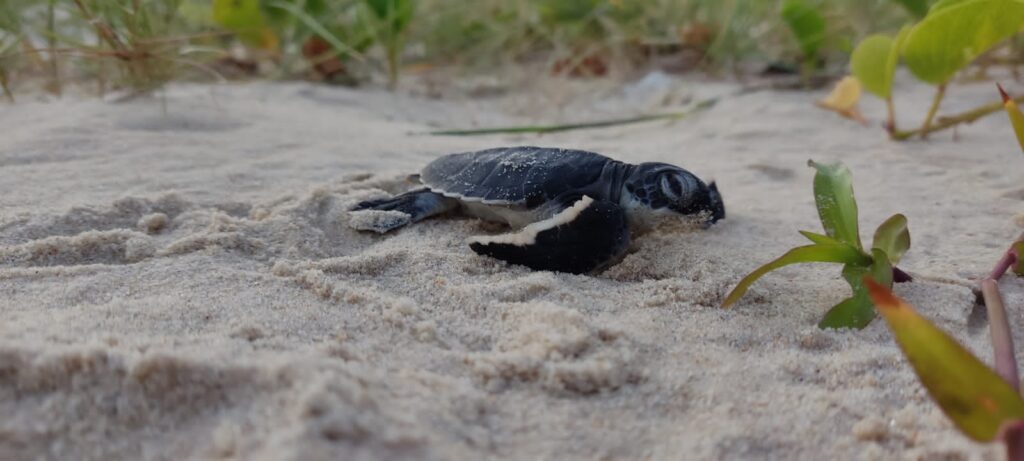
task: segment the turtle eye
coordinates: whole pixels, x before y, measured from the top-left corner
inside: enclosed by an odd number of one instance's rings
[[[669,173],[661,176],[660,181],[660,189],[665,196],[673,200],[677,200],[683,197],[684,186],[680,177],[675,174]]]

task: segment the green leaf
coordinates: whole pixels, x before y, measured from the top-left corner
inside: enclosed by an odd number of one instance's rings
[[[1024,262],[1021,257],[1017,257],[1011,269],[1015,275],[1020,276],[1024,276]],[[1016,242],[1012,245],[1014,249],[1018,255],[1024,255],[1024,242]]]
[[[894,40],[889,36],[882,34],[875,34],[861,41],[851,55],[850,65],[852,74],[860,81],[866,90],[884,99],[891,97],[891,87],[893,75],[888,72],[888,60],[894,49]]]
[[[1003,40],[1017,33],[1024,22],[1024,2],[1017,0],[967,0],[946,6],[936,7],[910,31],[903,49],[904,60],[913,74],[923,81],[934,84],[942,84],[948,81],[952,76],[975,58]]]
[[[931,14],[943,9],[969,0],[937,0],[929,9],[928,14]]]
[[[413,16],[414,4],[413,0],[364,0],[365,3],[378,19],[386,24],[391,33],[398,33],[404,31],[410,22]]]
[[[893,265],[898,264],[902,256],[909,248],[911,244],[911,240],[907,224],[907,220],[905,216],[901,214],[896,214],[889,218],[878,227],[874,235],[872,249],[883,250]]]
[[[891,92],[891,83],[895,75],[906,39],[913,27],[909,24],[902,27],[894,40],[890,54],[886,63],[886,74],[889,81],[890,90]]]
[[[997,87],[1003,100],[1005,110],[1010,120],[1019,144],[1022,150],[1024,150],[1024,116],[1015,101],[1005,92],[1001,86],[997,82]]]
[[[851,287],[853,295],[830,309],[818,326],[823,329],[830,328],[852,328],[861,329],[867,326],[875,317],[875,312],[863,280],[867,276],[887,287],[892,287],[892,267],[885,254],[880,250],[873,250],[873,261],[870,266],[846,265],[843,270],[843,277]]]
[[[866,326],[874,319],[875,315],[872,309],[873,305],[867,295],[863,294],[864,290],[860,293],[857,293],[834,306],[828,311],[818,325],[819,329],[834,329],[851,328],[860,329]]]
[[[742,297],[753,283],[761,277],[771,271],[791,264],[809,262],[829,262],[858,265],[867,265],[871,263],[871,258],[864,254],[859,250],[845,243],[838,244],[818,244],[794,248],[782,256],[760,267],[743,278],[730,293],[723,302],[723,307],[729,307]]]
[[[912,14],[919,18],[924,17],[929,11],[928,0],[894,0],[901,5]]]
[[[333,12],[328,9],[327,0],[278,0],[274,2],[266,2],[266,0],[261,0],[262,4],[273,7],[266,10],[266,15],[269,21],[277,27],[287,27],[289,18],[295,16],[288,9],[273,5],[273,3],[290,5],[293,8],[301,11],[310,17],[327,19]]]
[[[878,311],[886,320],[894,336],[925,388],[944,412],[965,435],[977,441],[990,441],[996,438],[1004,425],[1024,419],[1024,402],[1014,389],[992,370],[951,337],[918,314],[912,307],[893,295],[890,289],[866,279],[865,284]]]
[[[277,38],[266,25],[264,17],[260,8],[259,0],[213,0],[212,13],[214,22],[235,34],[242,41],[250,45],[268,49],[277,49]]]
[[[814,180],[814,194],[819,216],[827,235],[842,242],[853,246],[859,250],[863,248],[859,236],[858,213],[852,185],[852,176],[849,170],[842,164],[824,165],[809,161],[808,165],[817,170]]]
[[[823,17],[817,9],[803,0],[785,0],[781,10],[781,16],[797,39],[805,58],[812,58],[816,57],[825,37],[826,23]]]
[[[812,242],[818,244],[843,244],[843,243],[830,237],[826,235],[816,233],[807,231],[797,231],[802,235]]]
[[[851,71],[856,78],[861,82],[866,90],[884,99],[890,98],[892,85],[900,54],[902,44],[911,30],[911,26],[904,26],[897,35],[895,39],[883,34],[872,35],[864,39],[853,52],[850,63]]]

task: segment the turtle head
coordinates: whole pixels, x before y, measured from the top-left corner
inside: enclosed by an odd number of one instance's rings
[[[665,211],[688,216],[703,215],[706,224],[712,224],[725,217],[724,203],[714,181],[709,186],[687,170],[672,165],[661,163],[641,163],[627,178],[624,184],[624,198],[636,206],[644,206],[656,212]]]

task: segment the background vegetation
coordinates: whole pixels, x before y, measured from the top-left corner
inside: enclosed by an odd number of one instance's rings
[[[68,84],[83,84],[102,93],[112,88],[151,89],[173,79],[304,78],[351,84],[376,78],[395,84],[402,74],[444,66],[463,72],[496,72],[504,66],[530,64],[545,66],[551,73],[583,77],[625,73],[655,67],[675,72],[698,71],[721,73],[750,72],[771,66],[772,71],[813,70],[844,66],[855,43],[872,32],[893,32],[919,16],[924,1],[866,0],[234,0],[6,0],[0,3],[0,83],[14,92],[42,81],[48,90],[58,93]]]

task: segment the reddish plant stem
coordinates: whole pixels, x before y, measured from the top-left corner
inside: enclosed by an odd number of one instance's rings
[[[1006,447],[1007,461],[1024,461],[1024,427],[1024,423],[1018,421],[1013,423],[1008,424],[1001,429],[1001,437]]]
[[[988,276],[987,279],[997,280],[1003,276],[1017,260],[1018,256],[1016,251],[1011,245],[1011,248],[1007,250],[995,266]],[[1021,238],[1024,238],[1023,234]]]
[[[993,347],[996,371],[1003,379],[1015,389],[1019,391],[1020,379],[1014,350],[1012,334],[1003,301],[998,286],[998,279],[1017,262],[1019,256],[1015,247],[1016,242],[1024,241],[1024,234],[1022,234],[1003,255],[989,274],[980,283],[983,297],[988,314],[991,340]]]
[[[1013,342],[1005,309],[998,287],[998,283],[994,280],[987,278],[981,282],[981,289],[986,304],[989,320],[991,340],[994,352],[995,366],[997,373],[1016,390],[1019,390],[1019,377],[1017,365],[1014,353]]]

